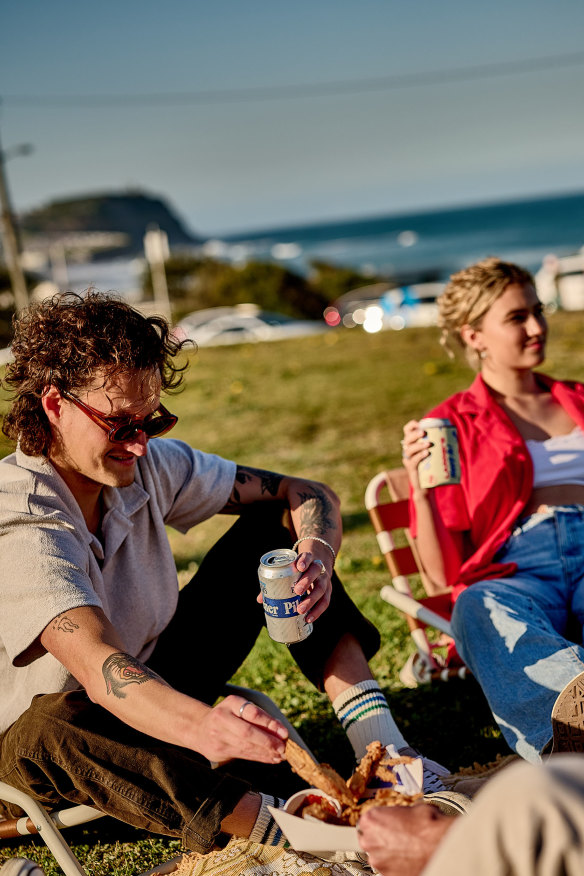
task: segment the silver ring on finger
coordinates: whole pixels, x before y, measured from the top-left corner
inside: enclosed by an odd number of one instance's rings
[[[319,559],[314,559],[313,562],[314,563],[320,566],[321,570],[318,576],[316,577],[320,577],[325,574],[327,570],[323,561]]]
[[[249,700],[246,700],[241,706],[239,710],[239,717],[243,719],[243,712],[246,707],[247,706],[252,704]]]

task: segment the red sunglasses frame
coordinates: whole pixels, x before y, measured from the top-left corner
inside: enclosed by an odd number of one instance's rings
[[[112,443],[124,443],[134,440],[137,434],[143,432],[148,438],[161,436],[171,430],[178,421],[178,417],[170,413],[161,402],[155,412],[162,415],[150,420],[146,418],[141,419],[112,417],[108,417],[85,403],[72,393],[65,390],[59,390],[61,395],[75,405],[93,421],[108,433],[108,440]],[[160,431],[156,431],[152,436],[148,434],[148,425],[157,423],[163,419],[168,422]],[[133,431],[129,436],[119,439],[114,437],[119,430],[127,428],[131,426]]]

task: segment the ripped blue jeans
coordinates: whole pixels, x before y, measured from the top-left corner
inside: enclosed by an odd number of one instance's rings
[[[478,582],[467,588],[456,601],[452,618],[453,633],[459,653],[480,684],[496,720],[508,744],[518,755],[531,762],[541,761],[541,753],[552,737],[551,711],[558,694],[577,674],[584,671],[584,649],[581,643],[584,624],[584,505],[556,506],[522,520],[497,555],[497,561],[517,563],[518,569],[513,577]]]

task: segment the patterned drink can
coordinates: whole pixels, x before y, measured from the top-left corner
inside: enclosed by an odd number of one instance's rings
[[[432,442],[429,454],[418,466],[418,473],[420,485],[424,489],[443,485],[460,483],[460,466],[458,440],[456,429],[448,419],[426,418],[420,421],[419,425],[427,434],[428,440]]]
[[[294,593],[294,585],[301,574],[293,567],[298,554],[290,549],[279,549],[270,551],[261,557],[258,572],[268,633],[273,640],[287,644],[299,642],[308,637],[312,631],[314,625],[306,623],[304,616],[298,613],[297,608],[299,603],[304,597]]]

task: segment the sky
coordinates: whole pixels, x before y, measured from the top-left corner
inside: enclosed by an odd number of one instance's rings
[[[0,138],[13,208],[19,213],[55,200],[91,193],[138,190],[166,199],[190,231],[207,236],[584,190],[584,2],[578,0],[293,0],[66,0],[21,0],[0,5]],[[23,143],[34,147],[28,155],[16,154]]]

